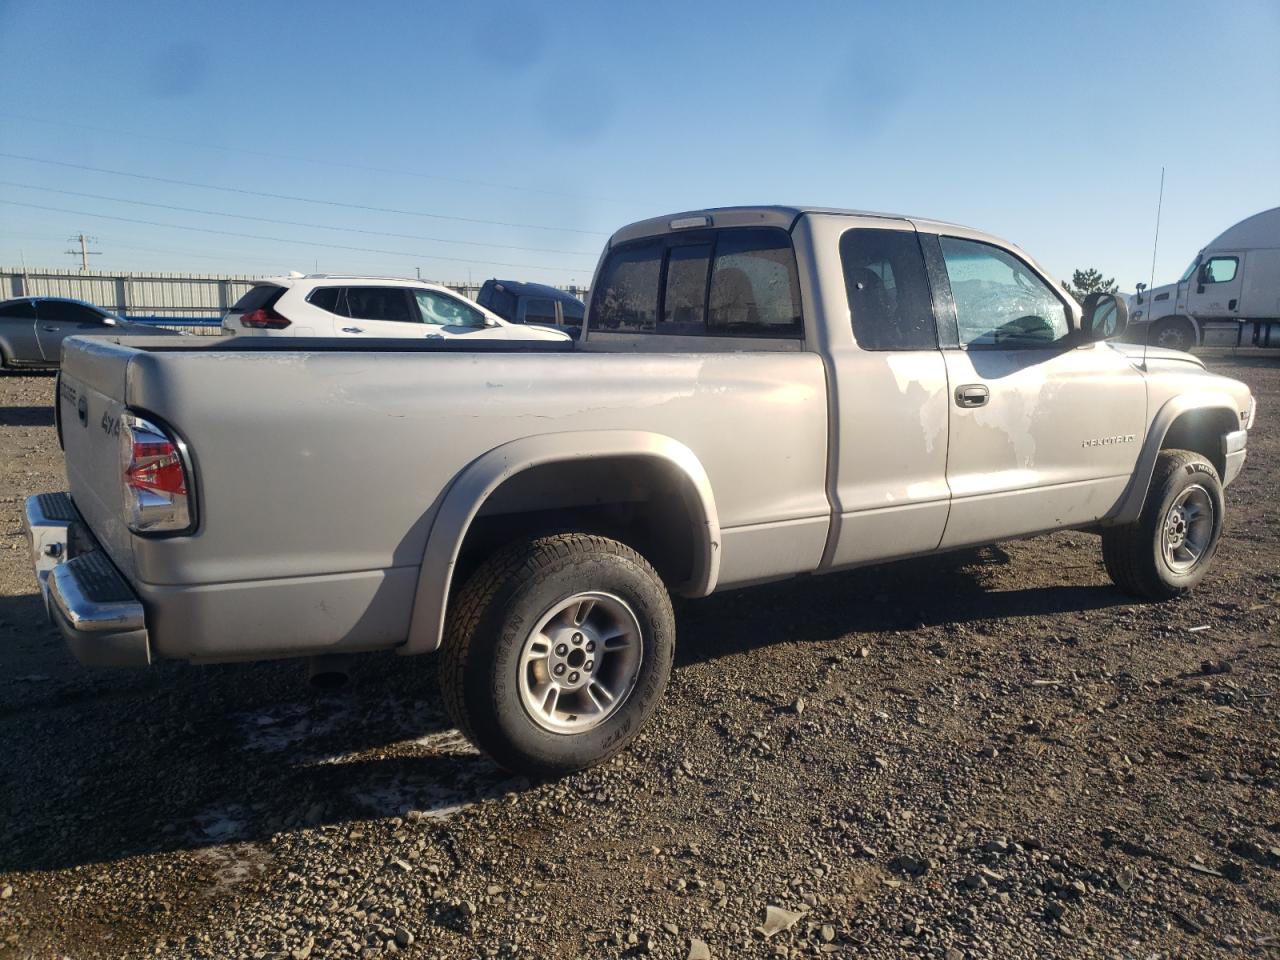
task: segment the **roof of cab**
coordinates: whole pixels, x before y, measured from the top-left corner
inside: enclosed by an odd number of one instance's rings
[[[544,284],[533,282],[504,280],[495,278],[485,282],[486,286],[492,284],[501,290],[517,296],[533,296],[549,298],[566,302],[576,302],[581,303],[580,299],[564,290]]]
[[[881,212],[813,206],[762,205],[709,208],[665,215],[636,222],[619,229],[610,239],[610,246],[631,240],[671,233],[698,224],[686,224],[679,228],[672,228],[672,222],[708,218],[704,226],[725,227],[775,227],[790,231],[798,218],[807,214],[868,217],[899,221],[910,221],[918,225],[939,226],[959,226],[935,220]]]

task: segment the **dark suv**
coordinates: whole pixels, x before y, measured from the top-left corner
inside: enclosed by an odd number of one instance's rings
[[[576,339],[580,338],[585,310],[583,302],[565,291],[543,284],[526,282],[491,279],[484,283],[475,301],[511,323],[524,323],[561,328]]]

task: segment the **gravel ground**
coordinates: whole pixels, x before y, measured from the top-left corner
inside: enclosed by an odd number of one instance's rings
[[[311,694],[296,663],[202,667],[167,663],[139,673],[81,670],[44,623],[19,527],[22,496],[65,486],[51,418],[52,377],[0,376],[0,957],[11,957],[622,957],[1061,957],[1280,956],[1280,571],[1280,421],[1280,357],[1216,354],[1209,365],[1252,384],[1262,411],[1243,476],[1228,492],[1229,520],[1214,573],[1191,599],[1160,605],[1135,604],[1108,585],[1096,537],[1074,533],[713,597],[679,606],[680,652],[668,699],[635,748],[600,768],[544,785],[509,778],[467,747],[442,718],[431,659],[368,658],[343,692]]]

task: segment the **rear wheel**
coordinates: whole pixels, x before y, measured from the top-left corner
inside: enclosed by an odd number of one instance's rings
[[[669,596],[658,574],[639,554],[620,542],[589,534],[567,533],[514,544],[498,552],[473,575],[452,605],[440,673],[443,697],[453,719],[473,743],[507,769],[537,776],[554,776],[597,764],[623,749],[637,734],[663,695],[673,660],[675,629]]]
[[[1224,497],[1217,471],[1207,459],[1193,451],[1169,450],[1160,454],[1140,517],[1133,523],[1105,529],[1102,535],[1103,557],[1108,574],[1116,585],[1125,592],[1153,600],[1163,600],[1185,594],[1195,587],[1208,571],[1219,544],[1224,514]]]

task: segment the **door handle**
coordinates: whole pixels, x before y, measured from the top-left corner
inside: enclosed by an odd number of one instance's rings
[[[363,329],[358,327],[343,327],[342,332],[353,334],[358,334],[363,332]]]
[[[970,384],[957,387],[955,393],[955,399],[958,406],[966,408],[971,408],[986,405],[989,399],[989,389],[983,384]]]
[[[1228,305],[1228,309],[1234,312],[1237,308],[1238,299],[1230,299]]]
[[[47,332],[58,332],[58,328],[55,326],[44,326],[42,329]]]

